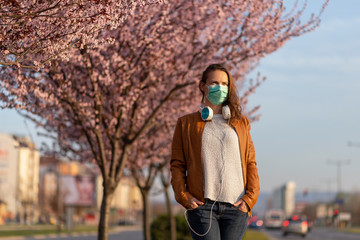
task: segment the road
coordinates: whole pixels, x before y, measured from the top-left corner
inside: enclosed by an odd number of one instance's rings
[[[143,238],[143,236],[142,231],[136,230],[138,231],[125,231],[117,233],[110,233],[108,239],[111,240],[142,240]],[[88,236],[78,236],[64,237],[50,238],[53,240],[97,240],[97,236],[95,235],[92,235]]]
[[[339,232],[329,229],[314,229],[304,238],[298,235],[289,235],[285,237],[282,236],[282,232],[278,230],[271,230],[273,231],[265,230],[261,230],[265,233],[270,237],[269,240],[298,240],[302,239],[309,240],[360,240],[360,234],[345,233]],[[18,237],[0,238],[0,240],[36,240],[40,239],[59,240],[96,240],[97,236],[94,232],[89,234],[81,234],[68,236],[64,235],[59,236],[55,235],[48,235],[32,237]],[[108,239],[111,240],[143,240],[142,230],[135,229],[133,230],[125,230],[120,232],[114,233],[110,233]]]
[[[282,232],[279,230],[273,230],[271,231],[267,230],[263,230],[263,232],[270,236],[270,240],[298,240],[302,239],[311,240],[360,240],[360,234],[348,233],[338,232],[334,230],[330,229],[314,229],[304,238],[299,235],[288,235],[285,237],[282,236]]]
[[[39,235],[32,237],[3,237],[5,238],[0,237],[0,240],[37,240],[41,239],[58,240],[97,240],[97,236],[96,233],[79,233],[77,234],[73,234],[69,235],[65,234],[58,235],[54,234],[46,235]],[[114,233],[109,233],[109,235],[108,239],[111,240],[143,240],[143,235],[142,230],[125,230],[120,232]]]

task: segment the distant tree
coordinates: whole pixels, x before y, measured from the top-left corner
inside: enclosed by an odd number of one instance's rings
[[[131,161],[129,163],[132,175],[136,182],[137,187],[139,188],[141,193],[143,206],[143,214],[142,218],[143,226],[143,230],[144,240],[151,240],[150,231],[150,203],[149,194],[152,187],[156,178],[158,173],[158,169],[157,164],[151,163],[145,166],[138,166]]]
[[[347,197],[343,207],[343,211],[351,213],[351,224],[354,226],[359,226],[360,224],[360,192],[358,191],[356,191],[348,195],[348,197]]]
[[[168,161],[164,161],[159,167],[159,172],[162,186],[165,197],[166,206],[168,214],[170,226],[170,238],[171,240],[175,240],[177,239],[176,228],[176,220],[174,214],[172,210],[172,202],[169,194],[170,180],[170,171]],[[171,157],[167,158],[170,159],[170,158]]]
[[[316,210],[318,206],[318,204],[307,204],[305,208],[303,210],[302,214],[306,215],[308,219],[313,221],[316,220]]]
[[[168,117],[158,116],[155,120],[153,126],[142,136],[138,140],[134,145],[128,161],[127,167],[131,172],[134,179],[141,192],[143,200],[143,232],[145,240],[151,240],[150,223],[150,208],[149,195],[155,180],[159,175],[163,176],[162,180],[162,184],[168,187],[170,183],[164,177],[166,173],[165,169],[168,165],[170,157],[170,145],[174,126],[173,125],[175,121]],[[170,225],[173,231],[171,233],[171,240],[176,240],[176,232],[175,219],[171,212],[170,199],[166,188],[164,191],[167,201],[167,210],[170,217]],[[190,107],[187,105],[180,105],[175,109],[169,109],[165,106],[162,111],[163,111],[170,116],[177,113],[177,111],[189,111]],[[172,101],[173,105],[177,101]]]
[[[101,206],[98,239],[107,239],[107,231],[110,203],[134,144],[150,129],[157,124],[156,120],[167,121],[175,121],[183,112],[178,111],[179,102],[190,110],[199,109],[194,102],[200,99],[197,85],[200,74],[209,63],[217,62],[226,64],[237,81],[239,89],[243,89],[246,74],[255,67],[261,58],[281,47],[288,40],[312,30],[319,25],[320,16],[312,16],[310,20],[302,24],[299,19],[304,10],[286,12],[282,1],[273,0],[265,1],[254,0],[242,1],[212,1],[208,0],[190,1],[178,1],[135,7],[132,13],[114,29],[106,29],[92,39],[67,50],[68,59],[56,58],[40,69],[28,68],[20,68],[16,65],[0,65],[0,95],[1,107],[23,109],[22,113],[49,132],[48,135],[58,140],[61,148],[66,153],[84,161],[94,161],[99,166],[103,179],[103,197]],[[103,39],[109,39],[107,44],[96,44]],[[45,31],[41,27],[41,23],[36,23],[41,34]],[[94,8],[83,13],[91,14]],[[163,109],[172,109],[170,114]],[[59,45],[68,43],[60,40]]]

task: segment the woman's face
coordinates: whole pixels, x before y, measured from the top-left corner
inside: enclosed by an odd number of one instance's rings
[[[91,200],[94,189],[93,178],[89,176],[81,176],[77,182],[77,186],[80,197],[80,199],[82,199]]]
[[[210,72],[206,81],[206,84],[202,83],[201,86],[202,91],[204,92],[204,96],[207,96],[208,92],[208,86],[215,85],[219,84],[224,86],[228,86],[229,83],[228,76],[224,71],[219,70],[215,70],[215,71]]]

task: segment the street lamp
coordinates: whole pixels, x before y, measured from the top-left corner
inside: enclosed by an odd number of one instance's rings
[[[327,160],[327,163],[333,165],[337,166],[337,173],[338,189],[338,194],[342,193],[341,192],[341,167],[344,165],[350,164],[350,160],[348,159],[346,160]]]
[[[348,146],[351,147],[360,147],[360,143],[358,142],[348,141]]]

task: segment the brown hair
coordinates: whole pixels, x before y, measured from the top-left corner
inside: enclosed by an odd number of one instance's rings
[[[237,94],[237,92],[235,84],[230,74],[226,68],[223,65],[219,64],[210,64],[203,73],[202,76],[201,80],[199,83],[199,88],[202,93],[202,102],[204,98],[204,93],[201,89],[201,83],[206,84],[206,82],[208,78],[209,73],[218,70],[222,71],[226,73],[228,77],[228,97],[224,103],[222,104],[223,106],[228,105],[231,111],[231,116],[230,121],[236,120],[240,120],[241,118],[241,106],[239,98]]]

